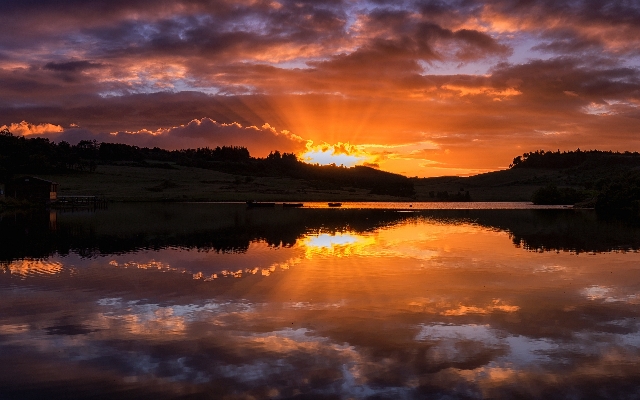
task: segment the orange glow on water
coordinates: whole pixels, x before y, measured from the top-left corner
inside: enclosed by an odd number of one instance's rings
[[[311,258],[315,255],[331,256],[336,257],[346,257],[356,255],[363,254],[366,248],[370,246],[375,245],[376,241],[375,237],[361,235],[351,232],[344,232],[344,233],[309,235],[300,240],[298,244],[305,249],[306,258]]]
[[[5,270],[9,273],[24,277],[39,275],[48,275],[59,274],[63,269],[63,265],[59,262],[54,262],[39,260],[20,260],[8,263],[5,267]]]
[[[303,210],[305,218],[296,219],[292,212],[274,209],[240,214],[228,221],[233,226],[248,216],[247,222],[262,229],[267,221],[298,221],[302,230],[285,243],[252,238],[240,253],[203,248],[174,247],[87,258],[55,255],[44,261],[25,260],[5,263],[3,277],[18,289],[3,291],[4,314],[0,329],[2,340],[41,352],[48,365],[76,362],[79,355],[89,360],[102,360],[101,349],[110,343],[131,343],[142,350],[138,353],[116,345],[106,351],[132,363],[120,378],[143,381],[166,373],[153,363],[140,363],[147,349],[161,347],[170,353],[157,352],[160,362],[201,357],[207,363],[179,364],[172,376],[194,381],[207,374],[259,385],[275,365],[288,368],[277,376],[301,376],[311,381],[318,372],[318,359],[328,364],[327,371],[341,371],[348,365],[349,378],[372,381],[381,375],[370,367],[382,365],[381,373],[409,371],[396,386],[409,386],[424,373],[425,361],[439,379],[484,387],[520,385],[522,377],[534,373],[534,381],[572,379],[572,371],[545,370],[552,360],[568,360],[577,365],[575,374],[591,371],[587,379],[608,379],[616,365],[630,366],[618,374],[635,379],[638,362],[637,305],[638,252],[617,251],[596,252],[536,251],[525,244],[530,231],[526,222],[540,214],[527,211],[425,212],[414,213],[363,212],[360,219],[337,224],[326,210]],[[544,226],[557,233],[577,216],[561,213],[559,221]],[[209,369],[221,355],[202,350],[217,348],[234,353],[216,370]],[[594,219],[583,219],[593,228],[578,231],[611,231]],[[309,226],[310,214],[326,215],[317,226]],[[636,227],[615,238],[638,238]],[[594,243],[590,235],[580,236],[588,249]],[[563,245],[549,234],[543,243]],[[74,316],[61,318],[61,310],[73,310]],[[353,208],[342,213],[346,217],[357,214]],[[63,225],[69,216],[64,214],[57,222]],[[569,341],[566,334],[574,332],[577,339]],[[525,238],[514,242],[514,234]]]

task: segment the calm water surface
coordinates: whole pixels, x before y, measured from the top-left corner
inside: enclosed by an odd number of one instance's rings
[[[368,209],[361,207],[341,209],[247,209],[243,204],[153,204],[149,205],[117,205],[95,212],[2,215],[0,230],[0,398],[223,398],[234,399],[289,398],[464,399],[487,398],[640,398],[640,229],[624,221],[599,219],[592,211],[519,209],[429,210]]]
[[[439,210],[437,209],[452,210],[475,209],[477,210],[488,209],[505,209],[509,210],[520,209],[565,209],[573,207],[566,205],[535,205],[530,202],[342,202],[340,207],[344,209],[376,209],[399,210]],[[305,202],[302,207],[309,208],[330,208],[327,202]],[[246,203],[211,203],[209,204],[244,204]]]

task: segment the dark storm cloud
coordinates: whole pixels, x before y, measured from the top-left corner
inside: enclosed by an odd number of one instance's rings
[[[321,44],[329,51],[336,50],[341,43],[349,45],[347,5],[339,1],[317,3],[282,1],[233,2],[185,1],[180,2],[135,0],[110,2],[80,1],[53,3],[44,1],[2,2],[0,8],[10,27],[4,46],[17,42],[24,47],[40,46],[44,42],[54,42],[61,46],[81,46],[91,43],[100,45],[87,50],[95,54],[130,56],[160,54],[179,56],[223,55],[250,58],[257,52],[273,50],[275,46],[316,45]],[[631,3],[576,1],[555,2],[535,1],[508,2],[504,1],[476,1],[454,2],[427,1],[417,3],[402,10],[390,9],[383,5],[354,15],[365,23],[365,28],[359,32],[372,40],[389,39],[381,30],[396,30],[395,39],[429,43],[429,39],[449,39],[475,47],[456,54],[460,60],[478,58],[477,50],[505,54],[509,49],[482,31],[461,27],[468,21],[483,15],[500,19],[532,32],[538,30],[549,35],[558,30],[568,30],[580,41],[594,41],[603,26],[616,26],[618,30],[637,29],[640,12],[639,7]],[[422,45],[423,54],[432,59],[431,46]],[[586,30],[595,31],[589,40],[585,38]],[[28,25],[26,34],[11,33],[25,30]],[[604,37],[604,41],[617,39]],[[410,21],[418,16],[420,21]],[[324,57],[330,54],[315,54]]]
[[[560,30],[555,32],[545,35],[546,41],[533,47],[532,49],[541,51],[546,53],[565,54],[572,54],[587,53],[597,51],[602,48],[602,44],[599,40],[591,38],[591,39],[582,38],[571,31],[562,31]]]
[[[90,62],[90,61],[83,60],[81,61],[53,62],[49,62],[42,67],[46,70],[55,72],[57,77],[68,83],[73,83],[77,82],[83,78],[82,74],[86,71],[105,68],[104,64]]]
[[[497,0],[495,1],[486,1],[487,4],[506,14],[523,15],[527,13],[536,18],[542,18],[544,12],[548,17],[561,16],[565,17],[569,20],[576,20],[584,22],[600,22],[625,25],[625,24],[634,25],[638,23],[640,19],[640,4],[633,1],[617,1],[583,0],[552,1],[546,0],[525,0],[515,1]]]
[[[491,80],[496,87],[506,87],[511,82],[517,82],[517,86],[524,92],[523,97],[532,100],[538,100],[542,106],[542,100],[554,98],[566,102],[567,106],[571,107],[571,103],[567,96],[580,98],[584,101],[602,102],[608,99],[640,100],[640,73],[638,69],[613,65],[593,66],[575,58],[561,57],[543,61],[539,60],[520,65],[498,65],[493,71]]]
[[[632,1],[607,1],[589,0],[555,1],[540,0],[514,1],[496,0],[485,2],[484,12],[490,17],[499,19],[501,24],[541,35],[546,38],[557,37],[551,43],[554,50],[564,49],[571,51],[573,46],[567,42],[575,42],[579,46],[589,42],[598,44],[600,49],[616,53],[637,53],[638,49],[635,40],[640,32],[640,4]]]
[[[89,67],[110,63],[107,73],[93,75],[96,87],[85,87],[88,93],[119,93],[160,90],[165,87],[140,76],[145,64],[186,66],[186,75],[178,76],[170,71],[154,71],[154,78],[169,81],[172,88],[178,78],[203,86],[216,87],[221,94],[261,91],[261,82],[235,74],[232,83],[217,74],[219,69],[229,66],[235,70],[238,62],[251,64],[295,59],[312,60],[307,65],[317,69],[321,80],[333,79],[337,84],[366,69],[384,72],[390,80],[421,72],[420,61],[455,60],[463,62],[508,54],[510,49],[485,33],[470,29],[449,29],[432,22],[426,16],[416,17],[414,13],[383,8],[351,14],[360,26],[357,33],[347,26],[348,15],[345,5],[338,1],[318,3],[283,2],[221,3],[193,2],[173,3],[133,1],[125,3],[65,3],[53,9],[49,3],[38,9],[39,2],[28,2],[21,6],[4,5],[7,15],[18,16],[33,22],[46,15],[75,20],[75,24],[66,24],[49,36],[49,24],[39,24],[27,37],[14,36],[6,39],[21,44],[12,54],[16,62],[26,62],[33,68],[66,73],[57,76],[68,83],[78,83],[82,71],[82,82],[90,84]],[[50,59],[40,65],[26,54],[29,48],[40,48],[47,42],[57,49],[72,49],[82,52],[95,61],[71,61],[60,57],[58,51],[43,56]],[[31,72],[31,81],[42,83],[47,77],[34,77]],[[332,89],[324,81],[318,87]],[[286,74],[288,70],[280,69],[275,73]]]
[[[89,61],[83,60],[81,61],[71,61],[58,63],[52,62],[45,64],[43,68],[45,69],[62,72],[79,72],[84,71],[90,69],[98,68],[102,68],[104,66],[99,63],[93,63]]]
[[[419,73],[422,69],[417,62],[422,61],[428,62],[449,60],[462,61],[469,61],[495,55],[505,55],[509,53],[509,49],[505,46],[499,44],[489,36],[477,31],[464,29],[456,31],[452,31],[431,23],[423,22],[413,24],[405,18],[401,18],[397,23],[392,24],[392,28],[379,37],[374,38],[357,50],[349,54],[340,54],[326,61],[309,63],[321,70],[342,70],[351,74],[360,74],[363,70],[372,69],[377,73],[382,72],[389,72],[393,74],[403,74],[409,72]],[[388,26],[388,21],[376,21]],[[447,50],[453,54],[446,54]]]
[[[311,45],[323,40],[332,40],[340,37],[345,23],[345,15],[339,2],[313,3],[259,1],[255,2],[210,2],[204,1],[162,2],[133,1],[129,2],[76,2],[64,3],[56,7],[47,6],[37,7],[35,2],[19,6],[8,7],[4,15],[22,18],[24,22],[21,28],[30,21],[35,22],[47,17],[56,21],[69,21],[55,30],[55,39],[63,35],[67,45],[83,45],[88,42],[95,45],[87,50],[96,55],[114,56],[163,54],[196,56],[222,54],[241,57],[245,54],[250,57],[253,52],[271,49],[275,46]],[[49,23],[42,26],[34,26],[33,30],[42,34],[31,34],[24,38],[12,37],[24,46],[34,46],[50,40],[46,35],[53,24]]]

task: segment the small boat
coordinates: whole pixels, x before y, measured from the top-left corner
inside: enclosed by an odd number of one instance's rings
[[[283,207],[286,208],[296,208],[303,207],[303,203],[283,203]]]
[[[330,207],[341,207],[342,205],[342,203],[338,202],[329,202],[328,205]]]
[[[275,207],[275,203],[273,202],[256,202],[252,200],[246,202],[247,206],[252,208],[255,207]]]

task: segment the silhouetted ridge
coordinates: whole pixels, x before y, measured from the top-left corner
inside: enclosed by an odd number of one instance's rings
[[[640,154],[637,152],[626,152],[622,153],[618,152],[594,150],[584,151],[578,150],[566,152],[538,150],[534,152],[525,153],[514,158],[510,168],[550,168],[557,169],[579,167],[586,169],[610,166],[640,166]]]
[[[325,189],[333,189],[347,186],[357,188],[370,189],[371,193],[407,197],[415,195],[413,182],[404,176],[363,166],[349,168],[333,165],[313,165],[300,161],[295,154],[274,151],[265,158],[252,158],[247,148],[235,146],[175,150],[171,151],[158,148],[148,148],[116,143],[101,143],[84,140],[73,146],[66,142],[54,143],[45,138],[26,138],[22,136],[15,136],[5,129],[0,134],[0,182],[7,181],[17,174],[38,174],[69,173],[77,171],[95,171],[100,164],[114,164],[139,167],[172,169],[181,166],[203,168],[235,175],[252,176],[287,177],[309,181],[317,187]]]

